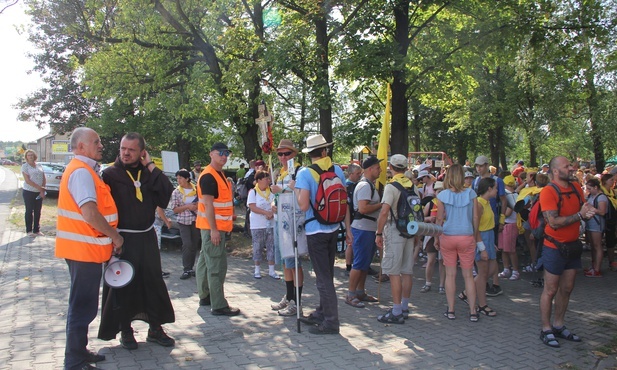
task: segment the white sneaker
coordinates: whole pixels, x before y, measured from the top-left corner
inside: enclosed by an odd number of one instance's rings
[[[284,295],[280,302],[277,304],[271,305],[272,310],[279,311],[277,310],[281,310],[287,307],[288,306],[290,301],[289,302],[286,298],[286,295]]]
[[[284,309],[278,311],[279,316],[295,316],[297,313],[297,307],[294,301],[295,300],[290,300],[288,306]],[[300,316],[304,316],[301,308],[300,311]]]

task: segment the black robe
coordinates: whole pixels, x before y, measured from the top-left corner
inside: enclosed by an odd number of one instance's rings
[[[153,325],[158,325],[175,322],[174,312],[162,274],[160,255],[155,231],[152,227],[149,231],[138,233],[120,232],[124,239],[123,251],[120,259],[128,260],[133,266],[135,271],[134,279],[126,286],[118,289],[112,289],[105,285],[103,289],[102,315],[99,329],[98,338],[105,340],[113,339],[121,329],[121,324],[127,325],[134,320],[141,320]],[[156,206],[166,208],[174,188],[169,179],[157,167],[151,172],[140,164],[138,168],[142,170],[140,179],[143,202],[136,199],[136,187],[118,158],[114,165],[104,170],[102,177],[104,182],[109,185],[118,210],[119,220],[118,229],[145,230],[154,224]]]

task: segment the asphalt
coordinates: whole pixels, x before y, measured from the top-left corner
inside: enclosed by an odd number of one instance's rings
[[[381,303],[370,304],[360,310],[344,303],[347,282],[343,265],[336,265],[335,270],[341,330],[339,335],[311,335],[304,324],[298,334],[296,319],[277,315],[269,306],[280,300],[285,290],[285,283],[266,277],[256,281],[252,276],[252,261],[230,256],[225,292],[230,304],[243,310],[240,316],[230,318],[212,315],[206,307],[199,307],[195,279],[181,280],[181,253],[176,245],[162,251],[163,268],[173,273],[166,281],[176,315],[176,323],[164,325],[168,334],[176,339],[176,347],[166,348],[146,341],[147,323],[134,322],[139,349],[132,351],[124,350],[117,340],[105,341],[96,339],[98,317],[90,326],[89,349],[107,357],[96,366],[102,369],[262,369],[330,369],[334,368],[385,369],[603,369],[617,367],[616,355],[607,349],[617,341],[616,290],[617,272],[606,271],[602,279],[586,278],[579,272],[566,317],[566,325],[583,339],[580,344],[561,340],[561,348],[554,349],[544,345],[539,339],[540,323],[538,303],[541,290],[529,284],[540,275],[526,272],[519,281],[502,281],[503,295],[488,299],[489,305],[499,313],[494,319],[482,316],[478,323],[470,323],[463,302],[456,302],[457,320],[449,321],[444,316],[446,298],[435,291],[419,293],[424,281],[424,272],[419,263],[415,269],[410,318],[402,325],[386,325],[378,322],[375,317],[388,308],[391,298],[389,285],[367,281],[368,293],[381,297]],[[50,237],[31,238],[7,222],[11,199],[17,195],[18,182],[13,173],[0,166],[0,334],[0,369],[58,369],[62,367],[65,339],[65,324],[69,287],[68,271],[65,262],[54,257],[54,239]],[[304,313],[308,314],[318,301],[313,271],[306,274],[304,293]],[[462,289],[460,275],[456,285]],[[243,237],[238,232],[233,238]]]

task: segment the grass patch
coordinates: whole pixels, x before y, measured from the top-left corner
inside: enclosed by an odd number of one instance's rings
[[[41,231],[47,235],[51,236],[55,236],[56,231],[57,209],[57,197],[52,197],[48,195],[43,201],[43,205],[41,213],[40,226]],[[12,224],[21,229],[25,232],[25,220],[24,216],[25,212],[25,207],[22,194],[22,189],[20,189],[16,197],[11,202],[11,213],[9,220]]]

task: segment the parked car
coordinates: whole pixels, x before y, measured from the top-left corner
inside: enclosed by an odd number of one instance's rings
[[[42,167],[45,175],[46,181],[46,188],[48,193],[53,193],[57,194],[59,191],[61,178],[65,170],[66,166],[62,164],[45,162],[38,162]]]

